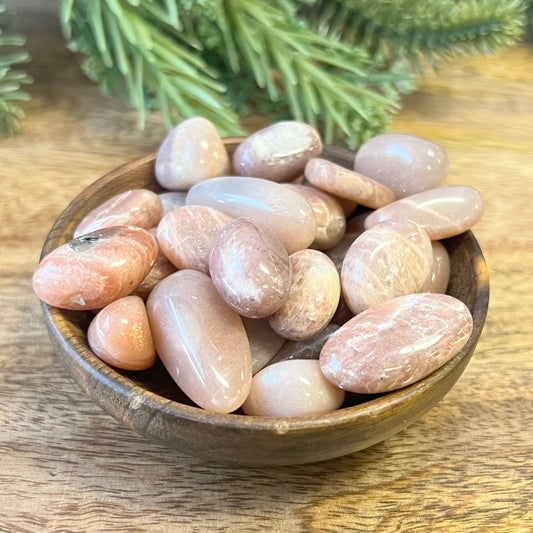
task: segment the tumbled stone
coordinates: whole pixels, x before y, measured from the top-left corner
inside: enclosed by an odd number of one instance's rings
[[[152,228],[158,224],[162,216],[162,204],[160,199],[157,194],[149,190],[143,189],[134,189],[119,194],[111,198],[89,212],[82,220],[77,227],[74,233],[74,238],[103,228],[115,226],[134,226],[146,229]]]
[[[158,182],[162,187],[172,191],[186,190],[196,183],[209,178],[226,174],[230,171],[230,162],[228,154],[215,126],[207,119],[200,117],[194,117],[180,123],[169,133],[160,146],[155,163],[155,175]]]
[[[346,218],[342,207],[336,199],[330,195],[312,186],[291,183],[284,185],[299,194],[308,202],[312,209],[315,216],[316,224],[316,231],[315,238],[310,245],[311,249],[326,250],[331,248],[337,244],[342,238],[345,232],[346,224]]]
[[[429,293],[404,295],[366,310],[353,318],[332,335],[323,348],[320,357],[320,366],[325,377],[333,384],[347,391],[365,394],[383,393],[402,388],[423,378],[439,368],[458,353],[470,337],[473,326],[472,317],[467,307],[459,300],[448,295]]]
[[[152,366],[156,360],[156,354],[144,302],[139,296],[126,296],[115,301],[103,308],[92,320],[87,333],[88,343],[94,353],[105,362],[114,367],[126,370],[144,370]]]
[[[378,208],[393,202],[396,198],[394,193],[386,186],[376,181],[365,176],[324,159],[316,158],[309,160],[305,168],[305,178],[316,187],[327,192],[347,199],[370,208]]]
[[[374,137],[363,144],[357,151],[354,166],[355,171],[361,174],[381,183],[393,191],[397,198],[403,198],[441,185],[447,177],[448,169],[448,157],[444,149],[435,143],[413,135],[389,133]]]
[[[33,276],[33,288],[38,297],[49,305],[69,310],[92,310],[102,308],[117,299],[131,294],[149,273],[157,257],[158,249],[156,241],[152,235],[144,229],[129,227],[112,227],[98,230],[74,239],[55,249],[41,261]]]
[[[286,339],[276,334],[270,326],[267,320],[263,319],[253,319],[245,317],[241,317],[244,326],[247,334],[251,349],[252,363],[252,374],[254,375],[268,364],[286,342]]]
[[[432,244],[433,259],[430,273],[423,288],[422,288],[420,292],[426,292],[445,293],[449,282],[450,272],[450,261],[448,252],[442,243],[438,241],[433,241]]]
[[[356,315],[367,308],[398,296],[421,291],[429,275],[433,258],[430,239],[423,229],[414,222],[407,220],[390,220],[377,225],[361,234],[354,242],[346,254],[341,271],[342,289],[345,301],[352,312]]]
[[[287,252],[278,238],[249,219],[240,217],[230,222],[223,228],[214,242],[209,261],[209,271],[214,284],[219,293],[229,306],[241,315],[251,318],[264,318],[275,312],[287,299],[291,282],[291,266]]]
[[[182,270],[168,276],[153,289],[147,301],[147,311],[157,352],[166,369],[183,392],[201,408],[220,413],[229,413],[239,408],[248,395],[251,384],[251,352],[245,329],[239,316],[221,299],[209,277],[201,272],[190,270]]]
[[[132,294],[140,297],[144,300],[146,300],[149,294],[158,282],[165,278],[167,276],[176,271],[176,267],[172,264],[162,250],[158,244],[158,254],[152,268],[149,273],[139,286],[134,290]],[[152,228],[147,231],[157,239],[157,228]]]
[[[325,343],[333,333],[339,329],[339,325],[330,322],[326,327],[311,337],[307,339],[299,341],[286,341],[273,357],[267,363],[272,364],[282,361],[298,359],[300,360],[307,359],[318,360],[321,350]]]
[[[233,156],[233,166],[236,174],[243,176],[251,176],[279,182],[291,181],[302,174],[306,163],[310,158],[319,156],[322,151],[322,143],[319,135],[315,129],[305,123],[294,121],[285,121],[276,123],[258,131],[247,137],[236,149]]]
[[[336,310],[340,295],[340,282],[338,273],[334,264],[325,254],[317,250],[307,249],[296,252],[289,257],[292,268],[292,281],[287,298],[278,310],[273,313],[268,319],[271,326],[279,335],[291,340],[303,340],[313,336],[326,326]]]
[[[482,216],[484,209],[484,201],[480,192],[473,187],[460,185],[452,185],[444,187],[428,190],[397,201],[373,212],[365,219],[365,227],[369,228],[380,222],[387,220],[409,219],[414,221],[424,229],[432,240],[440,240],[457,235],[471,228]]]
[[[290,360],[276,363],[265,368],[254,376],[250,393],[243,406],[243,411],[248,415],[281,418],[303,416],[325,413],[339,408],[344,400],[345,392],[332,384],[324,377],[316,360]]]
[[[205,206],[189,205],[175,209],[163,217],[157,228],[157,239],[162,250],[175,267],[179,269],[194,269],[209,275],[209,255],[216,238],[223,227],[232,220],[232,217],[216,209]]]
[[[158,195],[162,203],[163,209],[163,216],[164,216],[174,209],[185,206],[186,204],[187,191],[171,191],[159,193]]]
[[[316,230],[316,223],[313,211],[308,202],[295,192],[278,183],[262,179],[257,179],[245,177],[220,177],[202,182],[191,188],[187,197],[187,205],[206,205],[220,210],[233,217],[248,217],[261,226],[276,234],[286,248],[289,254],[300,249],[307,248],[315,238]]]

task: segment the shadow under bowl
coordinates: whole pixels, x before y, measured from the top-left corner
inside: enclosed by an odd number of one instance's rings
[[[120,371],[109,366],[94,355],[88,346],[86,330],[94,314],[57,309],[42,303],[45,322],[55,350],[75,381],[86,394],[119,422],[152,440],[199,458],[220,463],[258,466],[291,465],[316,462],[346,455],[371,446],[388,438],[414,423],[443,398],[460,376],[471,358],[483,328],[488,308],[489,286],[487,267],[479,246],[472,232],[468,232],[442,241],[449,253],[451,270],[447,293],[463,301],[472,313],[474,325],[472,335],[461,351],[445,365],[425,378],[403,389],[382,395],[366,396],[348,394],[345,403],[339,410],[319,415],[282,419],[256,417],[239,414],[221,414],[209,412],[193,405],[172,380],[160,362],[150,369],[142,372]],[[154,177],[155,153],[133,161],[109,173],[91,185],[75,198],[55,222],[43,246],[42,257],[72,238],[74,230],[85,214],[114,195],[136,187],[161,191]],[[352,169],[354,153],[346,149],[325,145],[322,157]],[[228,138],[224,141],[230,155],[242,139]]]

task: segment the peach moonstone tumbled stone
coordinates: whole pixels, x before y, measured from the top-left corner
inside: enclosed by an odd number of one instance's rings
[[[317,360],[285,360],[266,367],[254,376],[250,393],[243,406],[243,411],[249,415],[280,418],[310,415],[324,413],[338,409],[344,401],[345,392],[332,384],[325,378],[321,371]]]
[[[398,296],[421,291],[429,275],[433,259],[431,241],[423,229],[414,222],[407,220],[391,220],[377,225],[361,234],[347,251],[341,270],[341,279],[344,298],[347,305],[354,314],[387,300]]]
[[[384,185],[376,181],[324,159],[315,158],[308,161],[305,170],[305,176],[308,181],[316,187],[327,192],[352,201],[370,208],[378,208],[393,202],[396,198],[394,192]]]
[[[156,354],[144,302],[139,296],[126,296],[113,302],[100,311],[93,319],[88,329],[87,336],[89,344],[94,353],[101,359],[112,366],[126,370],[143,370],[152,366],[156,360]]]
[[[309,202],[315,216],[316,224],[316,231],[315,238],[309,247],[320,250],[327,250],[333,247],[343,238],[346,228],[346,217],[343,209],[341,205],[334,197],[323,191],[312,186],[297,184],[285,184],[286,187],[296,192]]]
[[[484,201],[480,192],[471,186],[451,185],[425,191],[397,201],[381,208],[369,214],[365,221],[365,228],[369,228],[380,222],[387,220],[409,219],[414,221],[424,229],[432,240],[438,240],[448,238],[459,234],[471,228],[482,216],[484,209]]]
[[[194,269],[209,275],[209,255],[216,238],[223,227],[232,220],[232,217],[216,209],[205,206],[193,205],[187,205],[173,210],[163,217],[157,228],[157,239],[162,250],[175,267],[179,269]]]
[[[288,296],[292,278],[289,257],[284,247],[277,237],[247,218],[236,218],[224,227],[214,242],[209,261],[209,268],[212,280],[219,293],[229,306],[241,315],[250,318],[265,318],[278,310]]]
[[[50,305],[64,309],[77,310],[90,310],[99,309],[119,298],[131,294],[147,276],[156,260],[158,249],[156,240],[147,230],[131,227],[112,227],[98,230],[74,239],[55,249],[41,261],[33,276],[33,289],[39,298]]]
[[[337,270],[331,259],[318,250],[307,249],[296,252],[289,257],[292,269],[292,280],[287,298],[281,307],[269,317],[270,326],[280,335],[293,341],[308,339],[324,328],[333,316],[339,302],[340,294],[340,282]]]
[[[228,173],[230,168],[230,162],[228,154],[215,126],[207,119],[200,117],[194,117],[180,123],[169,133],[160,146],[155,163],[155,175],[158,182],[161,186],[169,190],[186,190],[196,183],[203,180]]]
[[[192,187],[187,196],[187,205],[206,205],[220,210],[233,217],[246,217],[275,234],[284,245],[289,254],[301,249],[307,248],[314,240],[316,233],[316,225],[315,216],[310,205],[302,196],[278,183],[263,179],[235,176],[209,179]]]
[[[452,296],[432,293],[421,293],[402,296],[370,308],[351,319],[332,335],[323,348],[320,355],[320,366],[325,377],[333,384],[347,391],[365,394],[383,393],[402,388],[423,378],[439,368],[459,352],[470,337],[473,327],[472,316],[464,303]]]
[[[152,291],[147,302],[147,311],[157,352],[166,369],[180,388],[191,400],[204,409],[221,413],[229,413],[240,407],[248,395],[251,385],[252,371],[250,346],[241,318],[222,300],[209,277],[201,272],[190,270],[181,270],[165,278]]]
[[[291,181],[302,174],[306,163],[310,158],[319,156],[322,151],[322,143],[318,132],[308,124],[296,121],[284,121],[273,124],[254,133],[246,138],[236,149],[233,156],[233,164],[236,174],[243,176],[253,176],[279,182]]]
[[[160,197],[152,191],[144,189],[134,189],[119,194],[111,198],[89,212],[82,220],[77,227],[74,233],[75,238],[90,232],[107,227],[118,226],[134,226],[149,229],[157,225],[162,217],[163,209],[162,203]]]
[[[376,136],[364,143],[357,151],[354,166],[355,171],[376,181],[386,186],[393,191],[397,198],[403,198],[440,185],[444,182],[448,172],[448,157],[444,149],[438,144],[416,136],[404,134],[390,133]]]

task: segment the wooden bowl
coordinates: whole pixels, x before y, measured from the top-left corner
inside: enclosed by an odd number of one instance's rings
[[[326,414],[286,419],[274,419],[233,414],[211,413],[194,406],[177,387],[159,361],[152,369],[141,372],[120,371],[110,367],[95,356],[88,346],[86,332],[93,313],[66,311],[42,304],[46,325],[56,351],[74,379],[85,393],[117,420],[146,437],[181,451],[207,460],[231,464],[254,465],[288,465],[315,462],[350,454],[380,442],[409,426],[440,401],[459,378],[473,353],[483,327],[488,307],[489,289],[487,268],[481,251],[473,234],[469,231],[443,242],[450,254],[451,276],[448,293],[462,300],[470,308],[474,323],[473,333],[464,348],[449,362],[426,378],[403,389],[383,395],[365,397],[349,394],[343,408]],[[112,196],[131,188],[145,188],[160,191],[153,174],[155,153],[124,165],[98,180],[74,199],[57,220],[44,243],[42,256],[71,239],[75,228],[86,213]],[[323,157],[348,167],[353,164],[354,152],[325,145]],[[241,138],[229,138],[224,141],[230,154],[240,142]]]

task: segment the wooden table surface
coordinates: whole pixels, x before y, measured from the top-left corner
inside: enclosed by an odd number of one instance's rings
[[[427,137],[444,145],[452,161],[448,183],[470,184],[481,190],[487,201],[486,214],[474,230],[487,258],[491,277],[491,302],[485,330],[469,367],[446,398],[414,425],[391,439],[354,455],[314,465],[264,469],[233,468],[208,464],[150,442],[121,426],[80,393],[55,356],[45,330],[37,298],[32,294],[31,279],[46,232],[67,203],[96,178],[130,159],[155,150],[165,134],[160,118],[151,117],[143,134],[136,129],[136,115],[115,98],[106,98],[81,74],[74,57],[65,49],[55,11],[57,2],[10,2],[19,7],[18,27],[27,34],[33,63],[27,67],[35,79],[26,118],[17,137],[0,142],[1,179],[0,212],[0,308],[0,532],[126,531],[131,532],[275,531],[448,532],[516,533],[533,531],[533,332],[533,216],[533,45],[524,44],[490,58],[463,59],[442,67],[439,76],[429,75],[418,93],[407,98],[391,129]]]

